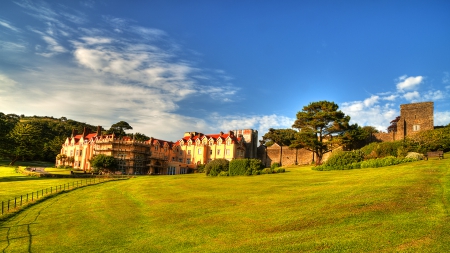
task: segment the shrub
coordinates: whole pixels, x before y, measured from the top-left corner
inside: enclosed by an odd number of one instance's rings
[[[352,151],[340,151],[333,153],[333,154],[324,164],[325,166],[338,167],[344,167],[347,165],[354,163],[359,162],[364,160],[364,153],[360,150],[356,150]]]
[[[407,159],[411,159],[422,160],[424,159],[424,155],[416,152],[410,152],[404,157]]]
[[[230,176],[241,175],[255,175],[260,174],[256,172],[263,170],[262,169],[262,164],[261,160],[257,159],[236,159],[229,162],[229,174]]]
[[[205,171],[206,175],[213,176],[217,176],[219,175],[221,171],[227,171],[228,173],[229,165],[229,161],[225,159],[217,159],[208,163],[205,167]]]
[[[396,141],[392,142],[386,142],[376,143],[378,142],[371,143],[361,148],[361,150],[364,154],[366,158],[381,158],[389,156],[397,156],[399,147],[403,147],[404,143],[403,141]]]
[[[245,175],[248,167],[249,167],[249,163],[248,159],[236,159],[229,162],[229,175],[232,176],[241,175]]]
[[[271,169],[274,170],[276,168],[280,167],[280,164],[276,162],[275,162],[271,164]]]
[[[200,173],[204,173],[205,171],[205,164],[201,164],[197,166],[197,172]]]
[[[264,168],[261,172],[261,174],[272,174],[273,172],[274,171],[270,168]]]
[[[283,168],[277,168],[276,171],[276,173],[284,173],[285,171],[285,169]]]
[[[229,175],[228,171],[222,171],[217,175],[220,177],[229,176]]]

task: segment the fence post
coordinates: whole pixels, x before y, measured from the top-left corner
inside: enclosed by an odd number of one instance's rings
[[[34,199],[34,192],[32,192],[32,202]]]
[[[16,198],[15,196],[14,203],[14,208],[16,208],[17,207],[16,202],[17,204],[16,199]]]
[[[28,192],[27,194],[27,204],[28,202]]]
[[[9,213],[10,205],[10,200],[8,198],[8,211]]]
[[[23,202],[22,201],[22,194],[21,196],[21,205],[20,203],[21,207]]]
[[[4,202],[2,200],[2,216],[4,212]]]

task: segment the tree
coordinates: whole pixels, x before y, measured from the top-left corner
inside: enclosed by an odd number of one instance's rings
[[[290,146],[295,139],[295,136],[298,132],[292,129],[278,129],[270,128],[268,132],[262,137],[262,144],[263,142],[266,146],[270,146],[275,143],[279,145],[280,147],[280,158],[279,165],[282,166],[282,156],[283,146]]]
[[[95,172],[97,172],[100,170],[106,169],[111,170],[115,170],[117,166],[117,160],[112,156],[108,156],[103,154],[99,154],[99,155],[94,156],[90,161],[91,166],[93,167]]]
[[[370,126],[366,126],[362,127],[357,124],[352,124],[354,125],[350,125],[348,129],[341,135],[342,137],[342,145],[344,145],[345,149],[349,150],[354,149],[359,149],[373,141],[373,134],[378,132],[375,127]]]
[[[137,132],[133,135],[134,134],[129,134],[127,135],[131,137],[135,139],[133,140],[140,141],[146,141],[150,139],[150,137],[149,137],[144,134]]]
[[[400,116],[397,116],[395,119],[390,122],[390,126],[387,129],[388,132],[397,132],[397,126],[399,119],[400,121]]]
[[[299,131],[294,142],[298,146],[300,146],[314,153],[317,157],[316,164],[322,164],[323,155],[333,150],[333,148],[341,144],[342,140],[342,134],[349,129],[349,125],[350,117],[345,115],[342,111],[338,110],[338,105],[333,102],[326,101],[312,102],[307,106],[303,107],[302,111],[297,113],[297,118],[292,127],[298,129]]]
[[[9,146],[5,149],[3,155],[11,159],[10,165],[14,165],[15,162],[19,159],[30,159],[34,158],[39,151],[39,133],[37,129],[30,124],[19,122],[14,127],[8,135],[8,142]]]
[[[131,130],[133,129],[128,123],[124,121],[120,121],[112,125],[110,129],[107,132],[107,134],[113,134],[113,133],[118,136],[121,137],[125,136],[126,134],[124,130]]]

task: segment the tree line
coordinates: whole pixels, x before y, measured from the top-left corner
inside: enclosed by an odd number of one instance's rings
[[[52,162],[60,152],[61,148],[67,137],[71,136],[73,130],[77,130],[81,134],[84,129],[88,129],[92,132],[96,132],[97,126],[69,119],[65,117],[57,118],[45,116],[30,116],[11,114],[7,114],[0,112],[0,159],[9,159],[10,165],[14,165],[16,161],[21,160],[26,161],[35,160]],[[150,138],[143,133],[126,134],[124,130],[129,130],[133,128],[125,121],[121,121],[114,124],[107,130],[101,128],[102,132],[108,134],[114,134],[118,136],[132,136],[137,140],[145,141]]]

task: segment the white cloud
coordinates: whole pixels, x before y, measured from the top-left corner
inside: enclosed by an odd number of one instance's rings
[[[421,76],[412,77],[408,77],[406,75],[399,77],[399,79],[400,82],[397,83],[397,90],[401,92],[405,91],[406,90],[412,90],[422,83],[423,79],[423,77]]]
[[[373,96],[363,101],[356,101],[343,103],[340,108],[345,114],[350,116],[352,124],[356,123],[361,126],[372,126],[381,131],[386,131],[386,129],[389,125],[390,121],[400,114],[398,112],[395,108],[394,110],[394,105],[389,103],[384,105],[374,105],[365,101],[374,101]]]
[[[378,103],[379,97],[380,96],[372,95],[371,97],[364,100],[364,106],[369,107],[373,106],[374,104]]]
[[[432,91],[433,90],[429,91],[424,95],[423,96],[424,100],[433,101],[444,99],[446,96],[442,91],[438,90]]]
[[[391,101],[395,101],[395,99],[399,96],[397,95],[392,95],[384,97],[381,99]]]
[[[435,112],[434,115],[434,125],[437,126],[445,126],[450,124],[450,112],[448,111],[444,112]]]
[[[419,92],[415,91],[411,92],[409,92],[404,94],[403,97],[404,98],[409,101],[412,102],[418,101],[420,99],[420,95]]]
[[[2,26],[11,30],[15,32],[19,32],[20,30],[12,25],[8,22],[5,20],[0,19],[0,26]]]

